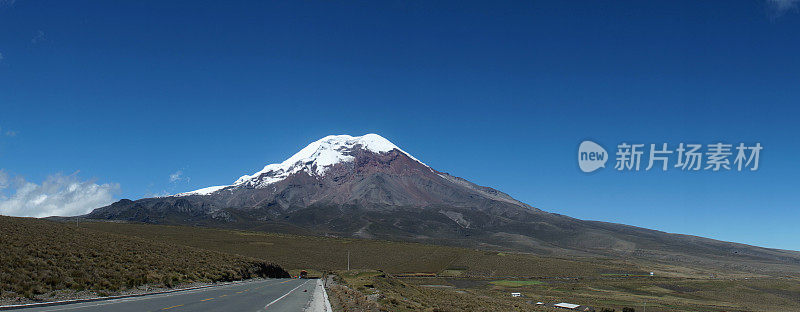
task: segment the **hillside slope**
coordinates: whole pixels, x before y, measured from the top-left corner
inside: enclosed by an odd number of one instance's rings
[[[77,226],[73,223],[63,223],[37,219],[0,216],[0,288],[0,298],[11,299],[21,297],[45,299],[55,291],[86,291],[102,294],[112,293],[145,285],[152,287],[171,287],[183,283],[229,281],[256,277],[279,276],[289,276],[283,269],[254,258],[233,255],[166,243],[153,239],[144,239],[99,231]]]

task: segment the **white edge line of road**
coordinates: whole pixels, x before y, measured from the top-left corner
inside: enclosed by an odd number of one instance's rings
[[[325,312],[332,312],[332,308],[328,297],[327,292],[324,286],[324,284],[321,285],[321,286],[324,299],[325,303]]]
[[[253,280],[248,280],[246,281],[239,281],[223,283],[219,284],[205,285],[185,288],[168,290],[164,291],[147,293],[103,297],[99,297],[80,299],[74,299],[57,301],[22,304],[0,306],[0,311],[7,310],[12,310],[28,308],[32,308],[53,306],[101,301],[109,301],[119,299],[123,299],[148,296],[153,295],[168,294],[178,292],[195,290],[213,287],[219,287],[250,282]]]
[[[331,308],[331,302],[328,298],[328,290],[325,289],[325,285],[320,278],[317,283],[317,288],[322,288],[322,298],[325,299],[325,311],[323,312],[333,312],[333,308]]]
[[[270,306],[275,303],[284,298],[290,294],[295,290],[306,284],[309,280],[306,280],[305,282],[301,284],[289,291],[285,294],[269,303],[262,309],[259,311],[264,311]]]

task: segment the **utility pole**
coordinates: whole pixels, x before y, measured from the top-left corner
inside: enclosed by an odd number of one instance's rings
[[[348,249],[347,254],[347,271],[350,271],[350,252]]]

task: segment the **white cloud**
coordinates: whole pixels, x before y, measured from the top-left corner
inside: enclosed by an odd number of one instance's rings
[[[183,172],[179,170],[179,171],[173,173],[169,175],[169,181],[174,183],[175,182],[183,180]]]
[[[7,189],[13,193],[8,197],[0,193],[0,214],[12,216],[33,217],[62,216],[71,216],[85,214],[96,208],[108,205],[113,202],[113,195],[120,191],[120,185],[115,183],[99,184],[92,180],[80,180],[77,176],[77,172],[70,175],[57,174],[48,176],[41,185],[27,181],[22,177],[18,176],[13,178],[0,169],[0,192]]]
[[[162,192],[148,193],[147,193],[143,196],[146,198],[162,197],[166,197],[171,195],[173,195],[165,190],[160,191]]]
[[[169,175],[169,179],[170,183],[174,183],[182,181],[185,181],[186,183],[190,182],[190,177],[185,176],[181,169]]]
[[[5,189],[9,186],[9,176],[4,170],[0,170],[0,191],[1,191]],[[0,193],[0,198],[1,200],[2,196]]]
[[[789,11],[797,8],[797,4],[800,3],[800,0],[767,0],[767,3],[774,13],[779,16]]]

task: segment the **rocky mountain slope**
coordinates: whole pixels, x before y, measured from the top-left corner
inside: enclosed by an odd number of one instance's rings
[[[540,210],[518,201],[506,194],[433,169],[379,135],[368,134],[356,137],[345,135],[329,136],[312,143],[282,163],[268,165],[254,174],[243,176],[230,185],[216,186],[166,197],[148,198],[133,201],[125,199],[95,210],[85,217],[96,219],[112,219],[164,224],[183,224],[321,235],[403,240],[526,251],[543,254],[596,255],[639,257],[663,261],[679,261],[759,271],[783,270],[787,266],[800,266],[800,252],[769,249],[690,236],[673,234],[617,224],[581,220]]]

